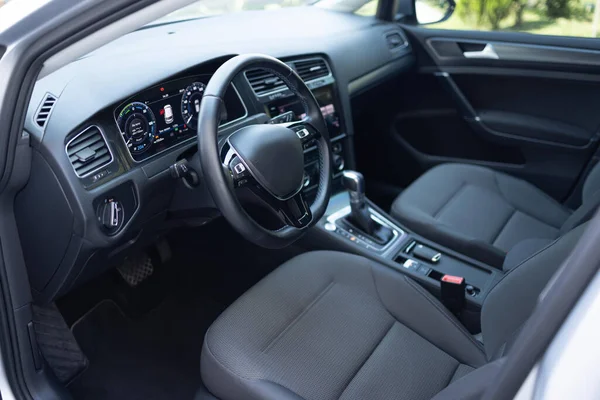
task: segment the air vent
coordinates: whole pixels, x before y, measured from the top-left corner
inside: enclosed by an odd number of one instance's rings
[[[68,142],[66,146],[66,153],[78,177],[84,177],[109,164],[113,160],[113,156],[101,131],[97,126],[90,126],[83,131]]]
[[[295,61],[293,63],[294,68],[303,81],[307,82],[316,79],[328,76],[330,73],[328,66],[324,59],[320,58],[311,59]]]
[[[273,74],[262,69],[253,69],[245,72],[246,77],[256,95],[261,95],[270,92],[272,92],[285,87],[284,82],[278,77]]]
[[[395,50],[402,47],[406,44],[406,42],[403,36],[398,32],[391,32],[386,34],[385,38],[389,49],[391,50]]]
[[[37,112],[35,116],[35,120],[36,124],[42,128],[44,128],[57,99],[53,94],[47,93]]]
[[[256,95],[262,95],[286,88],[286,86],[282,80],[272,73],[261,69],[253,69],[245,72],[246,77]],[[286,62],[290,67],[294,69],[303,80],[305,82],[311,81],[320,78],[329,76],[331,73],[327,64],[323,58],[312,58]]]

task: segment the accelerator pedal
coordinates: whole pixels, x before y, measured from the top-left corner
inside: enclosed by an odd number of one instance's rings
[[[33,305],[33,320],[35,333],[39,348],[47,363],[53,371],[56,377],[63,383],[68,383],[80,374],[87,366],[89,362],[79,346],[72,332],[55,304],[44,306]]]
[[[117,270],[121,276],[130,287],[135,287],[152,275],[154,271],[153,261],[147,253],[138,253],[126,258],[124,262],[117,269]]]

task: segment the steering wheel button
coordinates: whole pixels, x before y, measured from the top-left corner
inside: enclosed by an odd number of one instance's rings
[[[302,128],[296,132],[299,138],[302,139],[306,138],[310,134],[308,130],[306,128]]]
[[[234,171],[238,174],[242,174],[246,169],[244,165],[240,162],[234,166]]]

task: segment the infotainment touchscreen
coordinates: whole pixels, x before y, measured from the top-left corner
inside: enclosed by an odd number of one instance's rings
[[[329,133],[332,138],[342,133],[341,123],[339,114],[336,105],[333,92],[333,85],[318,88],[313,90],[313,94],[321,107],[321,111],[328,126]],[[271,118],[278,116],[291,111],[294,117],[293,120],[298,120],[304,118],[304,110],[298,99],[294,97],[271,102],[266,106],[267,112]]]

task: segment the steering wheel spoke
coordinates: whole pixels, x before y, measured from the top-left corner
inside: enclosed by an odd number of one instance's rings
[[[283,201],[278,201],[278,209],[288,223],[297,228],[303,228],[309,225],[312,220],[312,213],[310,207],[304,197],[304,195],[301,191],[290,199]]]
[[[284,224],[293,226],[300,229],[307,227],[312,222],[312,213],[309,205],[306,201],[303,192],[301,191],[288,199],[284,200],[276,198],[270,194],[263,188],[259,185],[255,184],[249,186],[254,193],[256,195],[269,205],[269,206]]]

